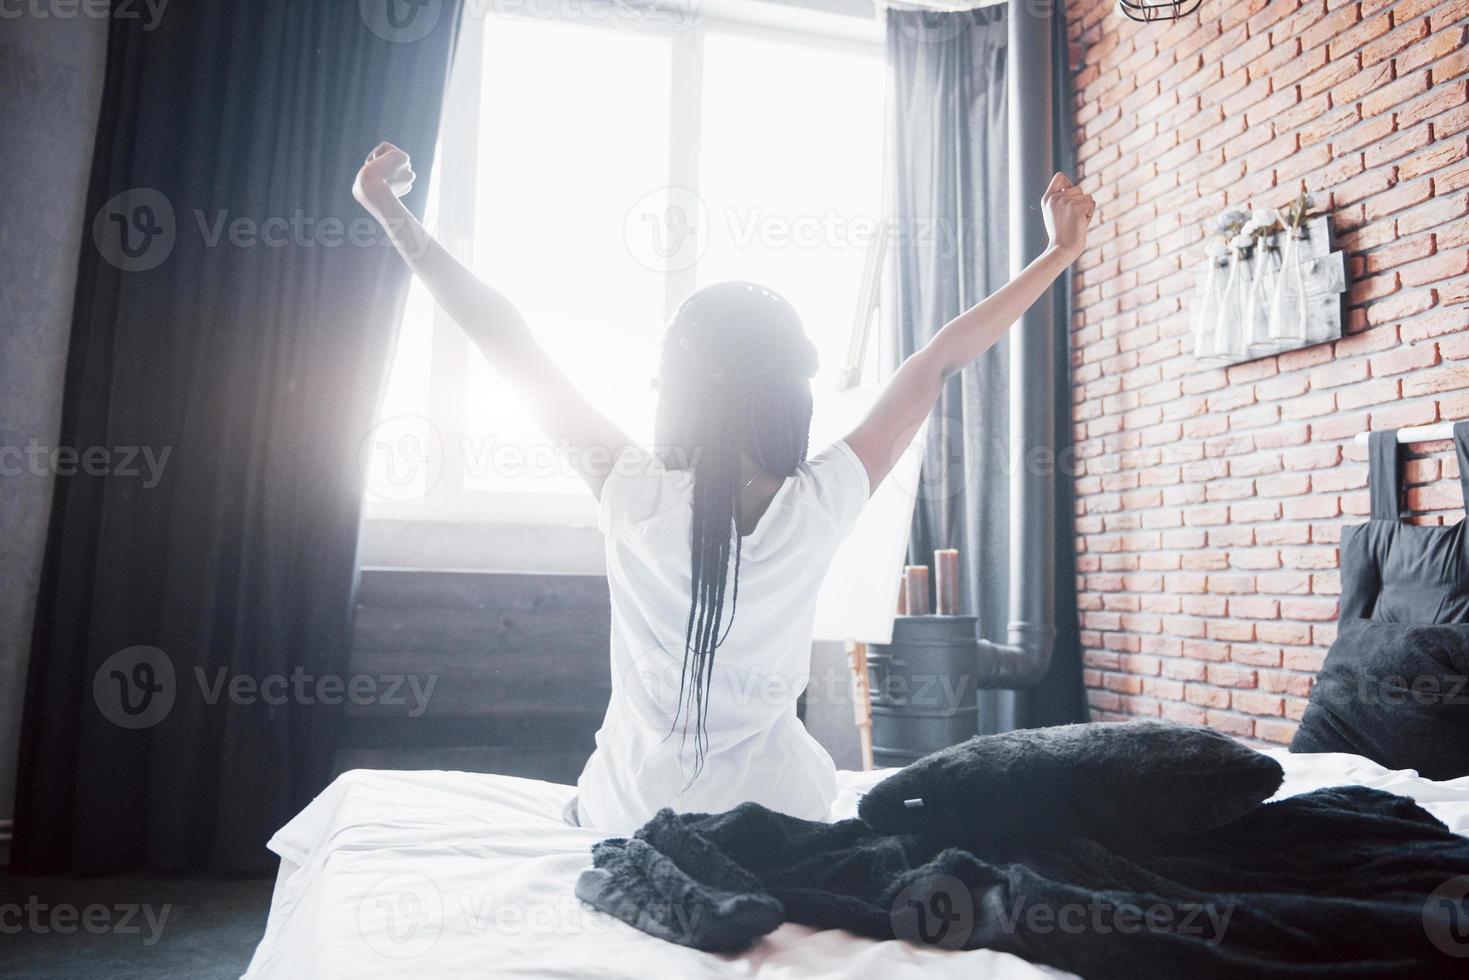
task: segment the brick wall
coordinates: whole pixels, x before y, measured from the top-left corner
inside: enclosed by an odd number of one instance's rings
[[[1258,742],[1288,742],[1336,628],[1340,529],[1367,511],[1365,451],[1351,441],[1359,431],[1469,418],[1469,58],[1465,48],[1469,0],[1208,2],[1191,18],[1142,26],[1117,14],[1113,0],[1074,0],[1068,6],[1081,184],[1098,199],[1100,221],[1077,275],[1074,351],[1078,571],[1086,678],[1094,717],[1156,716],[1212,726]],[[1351,271],[1344,339],[1220,370],[1194,362],[1187,306],[1208,220],[1227,204],[1282,206],[1304,178],[1327,210]],[[1454,521],[1463,515],[1453,455],[1429,451],[1409,465],[1409,502],[1427,522]]]

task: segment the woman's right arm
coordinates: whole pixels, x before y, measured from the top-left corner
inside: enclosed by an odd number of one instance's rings
[[[431,235],[398,198],[409,191],[415,177],[407,154],[390,143],[382,143],[372,151],[360,170],[353,187],[354,196],[386,230],[393,245],[442,308],[466,332],[506,380],[516,387],[545,435],[552,439],[598,498],[612,462],[630,442],[620,429],[587,401],[575,384],[559,369],[539,343],[513,303],[467,270]]]

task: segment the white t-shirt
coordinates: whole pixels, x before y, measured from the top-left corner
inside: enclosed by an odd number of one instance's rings
[[[733,558],[721,629],[730,629],[716,652],[706,695],[708,743],[702,771],[694,781],[694,730],[681,737],[686,711],[670,735],[677,707],[690,602],[691,472],[665,470],[647,451],[625,450],[603,488],[600,506],[611,598],[611,698],[595,749],[578,781],[578,819],[581,825],[629,834],[666,806],[682,812],[720,812],[748,800],[797,817],[823,819],[835,794],[834,763],[796,717],[796,702],[809,679],[813,621],[817,593],[838,545],[853,525],[870,492],[866,469],[844,442],[838,442],[811,457],[778,490],[755,528],[743,538],[737,604],[732,622]]]

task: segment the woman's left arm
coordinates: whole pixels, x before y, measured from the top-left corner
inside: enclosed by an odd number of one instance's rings
[[[944,325],[926,345],[906,359],[898,368],[863,421],[844,440],[862,462],[874,489],[887,475],[935,405],[947,380],[990,348],[1030,306],[1040,298],[1084,249],[1087,227],[1095,207],[1094,201],[1059,172],[1053,177],[1041,202],[1050,241],[1049,247],[1002,288]]]

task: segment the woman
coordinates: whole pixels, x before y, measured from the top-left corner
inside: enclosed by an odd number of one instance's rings
[[[415,180],[407,154],[386,142],[372,151],[356,178],[353,195],[387,229],[397,249],[436,299],[526,400],[543,432],[562,446],[599,502],[612,603],[612,695],[594,752],[582,774],[572,820],[613,833],[630,833],[665,805],[686,811],[721,811],[747,800],[799,817],[823,819],[835,794],[834,763],[797,720],[795,706],[808,672],[816,594],[838,544],[931,410],[946,380],[988,349],[1080,254],[1095,203],[1063,175],[1055,174],[1041,202],[1051,246],[1011,282],[949,323],[899,367],[864,420],[843,439],[809,457],[807,451],[816,352],[789,303],[755,283],[724,283],[699,290],[679,306],[662,345],[654,453],[633,445],[551,361],[513,305],[466,270],[426,232],[399,200]]]

